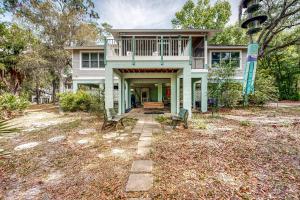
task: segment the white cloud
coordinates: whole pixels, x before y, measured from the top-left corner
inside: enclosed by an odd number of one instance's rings
[[[109,23],[115,28],[171,28],[171,20],[174,16],[175,12],[181,8],[185,1],[183,0],[103,0],[96,3],[96,7],[99,11],[101,20]]]

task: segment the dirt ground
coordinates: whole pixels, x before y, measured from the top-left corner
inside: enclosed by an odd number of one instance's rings
[[[35,108],[28,111],[26,115],[14,120],[20,127],[24,127],[23,131],[17,134],[2,136],[0,139],[0,145],[1,149],[0,156],[0,199],[114,199],[125,199],[125,194],[124,189],[134,153],[137,140],[137,136],[131,134],[131,128],[135,122],[129,121],[125,122],[127,125],[126,129],[110,133],[101,132],[102,120],[88,114],[79,113],[60,115],[54,110],[45,109],[37,110]]]
[[[212,117],[210,113],[206,114],[195,114],[188,130],[179,127],[175,131],[170,131],[170,127],[163,125],[161,132],[154,134],[153,147],[151,158],[154,162],[153,174],[155,179],[153,188],[147,193],[154,199],[286,199],[300,199],[300,106],[276,107],[224,110],[219,115]],[[131,133],[135,121],[129,120],[125,129],[111,132],[101,132],[102,120],[85,113],[72,113],[61,115],[57,112],[57,107],[49,106],[35,106],[28,110],[26,115],[14,119],[14,123],[23,128],[22,132],[0,137],[0,199],[126,199],[125,187],[135,154],[138,136]]]
[[[201,129],[191,128],[187,130],[180,129],[174,134],[162,134],[156,136],[155,150],[151,157],[155,163],[155,171],[156,181],[152,190],[153,199],[300,199],[300,106],[276,107],[228,110],[222,111],[219,116],[212,117],[211,114],[203,115],[199,114],[194,116],[194,120],[199,121]]]

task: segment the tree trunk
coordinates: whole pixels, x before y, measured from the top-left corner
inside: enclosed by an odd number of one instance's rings
[[[52,103],[55,104],[56,100],[56,80],[54,80],[56,79],[52,80]]]
[[[37,104],[40,104],[40,97],[39,84],[37,80],[36,85],[36,91],[35,89],[36,95],[36,100]]]

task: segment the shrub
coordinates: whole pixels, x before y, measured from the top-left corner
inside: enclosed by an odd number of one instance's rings
[[[229,107],[229,108],[237,106],[242,100],[242,85],[239,83],[225,83],[223,86],[224,88],[220,98],[221,104],[225,106],[223,107]]]
[[[69,93],[71,92],[59,94],[59,97],[60,105],[63,111],[69,111],[73,112],[78,111],[85,111],[98,113],[102,113],[103,109],[104,109],[103,96],[102,92],[100,91],[96,93],[91,93],[81,90],[80,90],[75,93]]]
[[[263,105],[269,101],[276,101],[278,100],[278,96],[279,94],[278,89],[275,85],[275,79],[271,76],[265,71],[263,70],[259,70],[256,77],[255,84],[255,89],[254,94],[250,95],[250,102],[257,105]]]
[[[26,97],[22,96],[17,96],[10,93],[5,93],[0,96],[0,118],[9,118],[16,113],[18,113],[22,112],[29,106],[29,102]]]

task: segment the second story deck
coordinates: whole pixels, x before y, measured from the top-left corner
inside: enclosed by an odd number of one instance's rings
[[[181,60],[188,61],[193,69],[203,69],[207,68],[207,38],[211,36],[215,31],[209,30],[188,30],[166,29],[149,30],[149,29],[117,29],[112,31],[113,38],[107,39],[105,41],[105,56],[107,60],[116,60],[131,61],[134,66],[135,61],[142,60],[159,60],[162,66],[165,60]]]

